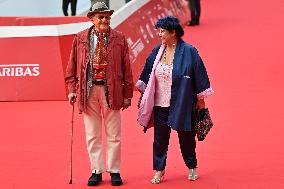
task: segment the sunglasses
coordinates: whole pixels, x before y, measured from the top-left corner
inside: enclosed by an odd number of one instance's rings
[[[112,18],[109,16],[98,16],[96,17],[100,20],[103,20],[105,17],[106,20],[110,20]]]

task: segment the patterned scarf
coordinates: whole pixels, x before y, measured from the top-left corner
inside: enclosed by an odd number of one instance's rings
[[[95,51],[94,53],[93,68],[94,73],[93,76],[94,79],[104,79],[105,77],[105,72],[107,64],[107,59],[106,61],[107,55],[107,41],[106,41],[109,35],[109,31],[104,33],[97,32],[95,29],[95,34],[97,37],[97,41]]]

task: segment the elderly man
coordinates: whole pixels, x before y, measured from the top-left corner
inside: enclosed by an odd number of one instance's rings
[[[77,34],[74,40],[70,57],[66,72],[65,80],[69,90],[68,101],[72,104],[77,100],[79,112],[84,112],[84,120],[88,153],[90,158],[92,174],[88,181],[89,186],[98,185],[102,180],[102,173],[105,171],[103,159],[102,130],[102,118],[104,122],[106,137],[106,171],[110,173],[112,185],[117,186],[122,184],[122,180],[120,176],[121,136],[121,122],[120,109],[124,110],[130,106],[133,95],[133,80],[129,58],[128,46],[125,37],[120,33],[110,28],[110,21],[113,10],[109,10],[105,3],[101,2],[96,2],[86,16],[92,21],[93,26]]]

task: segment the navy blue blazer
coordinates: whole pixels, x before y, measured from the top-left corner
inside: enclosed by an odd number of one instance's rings
[[[172,129],[180,131],[192,131],[193,116],[193,112],[195,108],[197,100],[197,94],[201,93],[210,88],[210,82],[207,73],[206,69],[202,60],[197,51],[194,47],[187,43],[181,40],[179,40],[177,44],[174,56],[172,75],[172,79],[171,94],[169,114],[168,120],[168,124]],[[152,69],[155,58],[161,45],[157,45],[152,51],[147,59],[143,70],[140,76],[139,80],[147,85]]]

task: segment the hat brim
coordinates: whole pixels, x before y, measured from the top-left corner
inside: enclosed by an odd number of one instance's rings
[[[115,10],[105,10],[103,11],[90,11],[87,13],[87,17],[91,19],[94,15],[94,14],[101,13],[109,13],[107,14],[112,15],[114,11]]]

